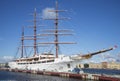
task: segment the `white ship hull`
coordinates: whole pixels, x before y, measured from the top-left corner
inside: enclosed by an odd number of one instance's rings
[[[100,51],[84,55],[80,56],[80,55],[69,56],[59,55],[58,58],[54,58],[56,57],[52,54],[40,54],[40,55],[28,58],[23,58],[17,59],[13,61],[8,63],[8,64],[11,69],[15,69],[30,70],[34,70],[39,71],[37,70],[44,71],[48,71],[63,72],[67,72],[71,71],[79,65],[83,60],[91,58],[92,56],[98,54],[109,51],[114,49],[115,48],[110,48],[108,49],[100,50]]]
[[[11,69],[15,69],[30,70],[34,70],[39,71],[37,70],[44,71],[48,71],[63,72],[69,72],[73,70],[75,68],[76,68],[77,65],[80,64],[80,60],[74,60],[70,58],[72,57],[67,56],[65,57],[55,58],[54,62],[38,63],[34,64],[34,62],[31,64],[27,63],[29,64],[25,63],[27,64],[24,64],[25,62],[23,64],[19,64],[19,62],[10,62],[8,63]]]

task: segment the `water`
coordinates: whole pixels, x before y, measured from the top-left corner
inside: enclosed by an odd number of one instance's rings
[[[0,81],[85,81],[83,80],[69,78],[59,77],[52,76],[40,75],[34,74],[22,73],[14,72],[4,71],[0,71]]]
[[[92,69],[88,68],[90,69],[81,69],[85,72],[84,73],[96,74],[105,75],[103,76],[113,77],[120,78],[120,70],[107,69]]]
[[[34,74],[24,73],[14,72],[4,71],[0,71],[0,81],[85,81],[83,80],[82,80],[70,78],[59,77],[53,76],[40,75]],[[98,74],[104,74],[113,75],[111,76],[116,75],[120,75],[120,70],[116,70],[102,69],[83,69],[85,73]]]

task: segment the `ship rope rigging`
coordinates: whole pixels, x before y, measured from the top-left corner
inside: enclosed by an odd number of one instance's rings
[[[73,35],[70,33],[65,33],[71,31],[68,29],[59,29],[58,26],[59,25],[58,21],[61,20],[65,20],[69,18],[63,18],[65,17],[59,18],[58,12],[59,13],[60,12],[64,12],[67,10],[58,10],[58,1],[56,1],[56,5],[55,10],[50,10],[47,12],[55,12],[55,17],[53,18],[42,18],[45,20],[53,20],[54,22],[54,27],[55,25],[54,29],[50,29],[44,30],[42,31],[50,32],[50,33],[46,33],[42,35],[50,36],[53,35],[54,37],[54,42],[46,42],[42,43],[44,42],[38,44],[54,44],[55,46],[55,53],[57,59],[60,51],[60,49],[59,51],[60,47],[59,44],[75,44],[75,42],[59,42],[59,35],[63,36],[68,35]],[[53,33],[51,33],[51,32],[52,32]],[[61,32],[63,33],[60,33]]]
[[[20,58],[26,58],[29,57],[31,55],[31,53],[33,53],[33,58],[34,56],[37,56],[38,53],[39,53],[38,48],[40,45],[37,45],[37,39],[42,39],[42,38],[40,38],[40,36],[39,35],[37,35],[37,22],[38,20],[37,20],[37,12],[36,12],[36,8],[34,9],[34,14],[32,14],[34,18],[34,20],[32,21],[34,24],[33,26],[28,26],[29,28],[33,28],[33,35],[24,35],[24,29],[25,29],[25,26],[24,27],[22,27],[21,43],[20,46],[19,46],[15,57],[16,58],[18,53],[19,53],[19,51],[21,51],[20,53],[21,53],[21,55]],[[28,40],[29,41],[29,40],[33,40],[33,42],[34,44],[33,45],[25,45],[25,40]],[[29,49],[30,50],[29,53],[27,53],[27,49],[28,47],[32,47],[31,50]],[[39,26],[43,26],[43,25],[39,25]],[[39,37],[39,38],[38,37]],[[34,53],[33,52],[34,52]]]
[[[33,57],[38,56],[39,52],[38,51],[38,47],[42,47],[42,45],[47,45],[51,44],[49,45],[53,44],[55,47],[55,56],[57,59],[60,52],[60,44],[77,44],[74,42],[59,42],[59,36],[74,35],[70,33],[67,33],[72,31],[68,29],[59,29],[58,25],[59,27],[59,25],[58,21],[61,20],[65,20],[69,18],[61,17],[60,19],[59,12],[66,12],[66,10],[59,10],[58,7],[58,1],[56,1],[56,5],[54,10],[50,10],[47,12],[53,12],[55,13],[55,17],[53,18],[43,18],[43,20],[53,20],[54,22],[54,29],[46,29],[42,30],[42,32],[46,32],[48,33],[38,34],[37,33],[37,20],[38,22],[37,18],[37,14],[36,9],[35,7],[34,14],[32,14],[34,18],[34,20],[32,21],[34,25],[29,27],[32,28],[33,28],[33,35],[24,35],[24,26],[22,29],[21,45],[21,58],[24,58],[24,52],[26,55],[26,59],[29,55],[30,56],[30,55],[33,51]],[[52,42],[38,42],[37,39],[43,39],[39,37],[43,37],[41,36],[54,36],[54,41]],[[81,55],[82,57],[89,58],[93,55],[94,55],[107,51],[109,51],[109,49],[107,50],[100,51],[93,53],[89,53],[86,55]],[[31,45],[25,45],[24,42],[26,40],[33,40],[33,45],[29,46]],[[28,56],[28,53],[27,55],[26,48],[26,47],[33,47]],[[48,53],[51,53],[53,49],[54,48],[51,48]],[[112,47],[110,50],[113,49]]]

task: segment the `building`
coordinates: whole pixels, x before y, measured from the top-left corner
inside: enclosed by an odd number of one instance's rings
[[[5,67],[6,63],[0,63],[0,68]]]
[[[107,69],[108,67],[108,63],[106,62],[101,62],[101,66],[103,69]]]
[[[100,63],[89,63],[89,68],[96,68],[101,69],[102,68],[102,64]]]
[[[89,68],[93,68],[102,69],[116,69],[120,70],[120,63],[116,62],[102,62],[100,63],[89,63]]]
[[[110,69],[119,69],[120,71],[120,63],[116,62],[111,62],[107,64],[107,68]]]

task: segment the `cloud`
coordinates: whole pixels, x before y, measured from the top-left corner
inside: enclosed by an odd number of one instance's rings
[[[12,60],[14,58],[11,56],[3,56],[3,59],[8,60]]]
[[[0,57],[0,63],[3,63],[8,62],[14,59],[13,58],[12,56],[2,56],[4,57]]]
[[[56,17],[56,13],[51,11],[56,10],[53,8],[46,8],[42,10],[42,16],[43,18],[48,19],[55,18]]]

